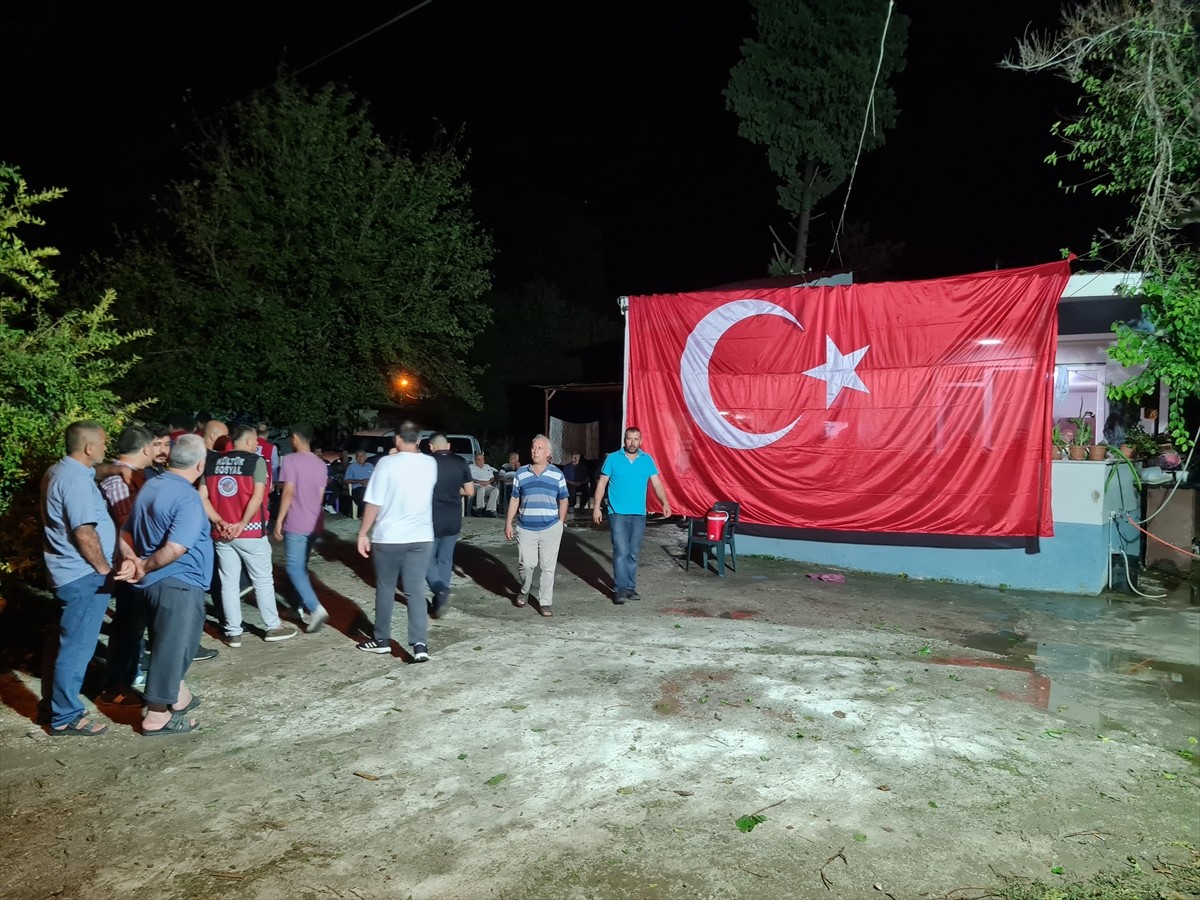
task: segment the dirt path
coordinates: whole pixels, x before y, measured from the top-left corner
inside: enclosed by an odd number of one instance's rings
[[[1078,878],[1102,869],[1187,861],[1199,841],[1200,780],[1189,738],[1200,736],[1200,609],[1176,603],[1143,606],[1100,599],[1024,595],[849,575],[846,585],[812,581],[800,564],[748,558],[726,579],[680,566],[683,532],[669,524],[648,529],[639,588],[647,600],[616,608],[596,590],[608,577],[608,535],[585,525],[569,530],[561,559],[553,620],[511,606],[516,554],[492,519],[467,521],[453,611],[431,626],[429,665],[360,653],[352,645],[373,614],[373,591],[350,545],[355,523],[338,519],[313,566],[335,628],[276,645],[252,641],[193,668],[190,679],[203,699],[200,733],[151,741],[132,732],[138,713],[113,712],[115,733],[96,740],[50,740],[31,721],[38,686],[26,672],[0,676],[0,762],[5,814],[0,823],[0,897],[522,898],[913,897],[998,882],[997,875]]]

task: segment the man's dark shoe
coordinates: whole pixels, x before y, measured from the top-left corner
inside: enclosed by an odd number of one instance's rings
[[[452,596],[447,589],[436,594],[431,603],[429,611],[429,616],[434,619],[441,619],[444,614]]]
[[[219,651],[214,648],[206,648],[201,645],[196,648],[196,651],[192,661],[201,661],[214,659],[219,656]]]
[[[626,596],[625,592],[621,591],[617,591],[614,595],[613,600],[614,605],[623,605],[626,601]]]
[[[418,663],[428,661],[430,658],[426,645],[422,643],[417,643],[412,645],[412,655],[413,661]]]
[[[630,601],[640,601],[643,599],[635,589],[627,594],[627,599]]]

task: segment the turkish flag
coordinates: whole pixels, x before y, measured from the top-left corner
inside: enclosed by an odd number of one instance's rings
[[[713,291],[628,298],[627,424],[642,429],[644,448],[655,458],[674,512],[700,517],[717,500],[739,501],[742,521],[773,526],[869,532],[990,536],[1050,536],[1050,434],[1058,301],[1070,275],[1069,260],[1047,265],[934,280],[845,286]]]

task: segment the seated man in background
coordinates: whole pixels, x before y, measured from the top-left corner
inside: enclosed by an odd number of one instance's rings
[[[500,491],[497,482],[498,471],[493,467],[486,464],[485,454],[479,452],[475,457],[475,462],[470,467],[470,472],[474,481],[475,491],[475,501],[473,515],[478,516],[484,515],[491,518],[495,518]]]
[[[343,482],[349,489],[353,503],[357,512],[357,517],[362,517],[364,504],[363,497],[365,493],[366,487],[374,469],[374,464],[367,461],[367,455],[365,450],[358,450],[355,455],[354,461],[347,466],[343,478]]]
[[[572,452],[569,462],[562,465],[561,469],[566,480],[569,495],[568,504],[569,509],[576,508],[578,498],[582,499],[580,506],[586,509],[590,496],[590,474],[586,465],[581,462],[581,454]]]
[[[501,490],[501,500],[506,508],[512,493],[515,474],[521,466],[518,453],[512,451],[508,456],[508,462],[502,465],[498,473],[499,483]]]

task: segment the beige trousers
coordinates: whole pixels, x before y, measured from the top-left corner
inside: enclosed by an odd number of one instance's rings
[[[538,604],[543,607],[551,606],[553,602],[553,591],[556,565],[564,527],[561,522],[556,522],[552,527],[542,530],[527,530],[517,526],[515,532],[518,548],[518,574],[522,584],[520,593],[527,595],[531,592],[535,567],[540,569],[539,591],[537,596]]]

